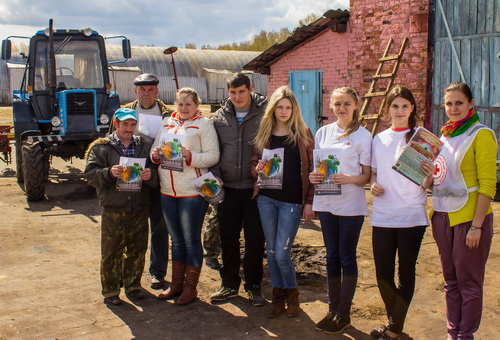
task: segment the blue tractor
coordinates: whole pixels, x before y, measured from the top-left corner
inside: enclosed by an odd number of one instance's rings
[[[28,201],[43,200],[45,193],[45,184],[48,179],[51,157],[56,156],[68,160],[74,157],[83,158],[88,145],[96,138],[106,136],[113,113],[121,105],[118,96],[113,92],[108,71],[109,64],[124,62],[131,57],[130,41],[123,36],[106,38],[107,39],[122,38],[123,60],[108,62],[105,48],[105,38],[89,28],[83,29],[54,29],[51,18],[48,28],[38,32],[32,37],[11,36],[2,41],[1,58],[11,63],[16,63],[26,65],[20,90],[15,90],[13,94],[13,112],[16,158],[17,181],[23,184]],[[22,54],[22,61],[11,60],[11,38],[25,38],[30,40],[28,54]]]

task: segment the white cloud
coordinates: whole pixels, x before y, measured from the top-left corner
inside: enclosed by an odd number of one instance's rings
[[[0,0],[0,40],[10,35],[22,35],[31,36],[38,30],[47,27],[49,18],[53,18],[55,28],[81,28],[89,26],[104,35],[126,35],[134,45],[178,46],[182,47],[187,43],[194,43],[199,47],[206,45],[216,46],[220,44],[248,40],[261,30],[270,31],[287,27],[291,30],[297,26],[298,21],[311,13],[322,15],[327,9],[347,8],[350,0],[248,0],[241,2],[226,0],[151,0],[147,1],[115,0],[88,0],[84,2],[73,0],[60,1],[56,0],[37,1],[33,0],[20,0],[14,1]]]

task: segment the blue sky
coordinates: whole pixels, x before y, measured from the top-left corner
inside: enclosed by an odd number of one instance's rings
[[[50,18],[54,19],[55,28],[78,28],[91,27],[106,36],[125,35],[131,40],[132,45],[178,46],[183,48],[186,43],[195,43],[198,48],[204,45],[216,46],[227,43],[249,40],[253,35],[263,30],[267,31],[278,30],[283,27],[287,27],[291,30],[297,26],[298,21],[311,13],[320,15],[329,9],[348,9],[349,0],[335,0],[331,1],[315,0],[249,0],[245,1],[213,0],[151,0],[147,1],[107,0],[64,1],[56,0],[0,0],[0,40],[10,35],[32,36],[37,30],[47,27]]]

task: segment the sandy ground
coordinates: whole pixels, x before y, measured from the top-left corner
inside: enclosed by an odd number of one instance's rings
[[[40,202],[27,202],[15,178],[15,165],[0,163],[0,207],[2,211],[0,234],[2,245],[0,251],[0,339],[266,339],[270,338],[295,339],[372,339],[368,334],[372,328],[385,322],[383,305],[376,285],[371,246],[371,231],[368,218],[363,228],[358,248],[359,280],[351,317],[353,326],[342,335],[327,335],[314,330],[314,325],[326,314],[327,306],[324,249],[318,221],[301,225],[293,250],[304,312],[297,318],[289,319],[284,316],[274,319],[266,317],[264,308],[251,307],[242,289],[239,297],[222,304],[212,305],[208,297],[220,286],[219,273],[204,266],[199,287],[199,299],[189,305],[181,307],[155,298],[158,292],[149,288],[150,276],[146,271],[142,279],[146,298],[139,302],[131,302],[122,294],[125,303],[117,307],[106,307],[100,294],[99,271],[100,245],[100,209],[92,192],[82,178],[83,161],[66,162],[55,158],[46,191],[46,199]],[[403,339],[445,339],[445,325],[443,283],[436,246],[429,229],[423,241],[417,269],[417,287],[407,320]],[[487,266],[482,324],[475,339],[495,339],[500,330],[498,319],[500,312],[500,259],[499,240],[496,234]],[[264,294],[269,298],[271,294],[270,280],[266,269],[263,285]],[[493,203],[496,215],[495,230],[499,230],[500,203]]]

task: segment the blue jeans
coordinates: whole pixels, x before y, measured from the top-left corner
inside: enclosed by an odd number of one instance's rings
[[[162,195],[162,208],[168,231],[171,237],[172,243],[172,260],[181,262],[187,265],[202,268],[203,253],[201,239],[201,232],[203,221],[208,205],[205,199],[200,196],[179,198]]]
[[[292,289],[297,287],[295,268],[291,259],[291,252],[294,240],[298,231],[301,215],[302,205],[293,203],[284,202],[269,198],[263,195],[259,195],[257,199],[258,207],[266,243],[267,260],[273,287],[278,288]]]
[[[364,216],[340,216],[325,212],[319,212],[319,218],[327,254],[327,278],[329,302],[329,311],[344,317],[349,317],[352,303],[357,283],[358,275],[357,258],[356,251],[362,225],[364,221]]]

